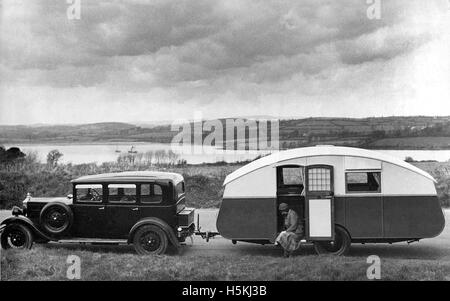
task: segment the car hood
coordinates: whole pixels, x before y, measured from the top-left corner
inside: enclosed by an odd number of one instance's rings
[[[24,199],[24,203],[44,203],[59,202],[69,205],[71,205],[73,200],[66,197],[33,197],[29,198]]]

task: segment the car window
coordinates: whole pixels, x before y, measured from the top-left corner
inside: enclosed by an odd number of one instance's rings
[[[161,185],[152,183],[148,183],[150,184],[142,184],[141,187],[141,202],[144,203],[158,203],[162,202],[163,198],[163,190]]]
[[[137,193],[136,185],[134,184],[109,184],[108,187],[108,201],[112,203],[135,203],[137,198]]]
[[[101,184],[77,184],[75,187],[75,193],[76,201],[81,202],[90,202],[101,203],[103,200],[103,189]]]
[[[176,187],[177,197],[179,197],[185,193],[185,189],[184,182],[181,182],[177,184]]]

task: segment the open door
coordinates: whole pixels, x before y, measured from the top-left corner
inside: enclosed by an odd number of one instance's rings
[[[280,203],[285,203],[289,205],[289,208],[295,211],[299,217],[302,226],[304,226],[305,213],[305,198],[303,193],[305,184],[304,177],[304,167],[299,165],[285,165],[277,166],[277,209]],[[284,217],[278,212],[278,219],[277,228],[278,232],[281,232],[284,226]]]
[[[333,167],[328,165],[314,165],[306,167],[306,205],[305,209],[306,223],[306,240],[322,240],[326,241],[330,240],[334,240],[334,198],[333,175]]]

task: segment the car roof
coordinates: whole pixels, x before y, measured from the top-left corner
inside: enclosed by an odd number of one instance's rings
[[[102,183],[106,182],[111,183],[136,182],[151,182],[157,180],[168,180],[173,181],[175,185],[183,180],[183,176],[181,174],[169,172],[147,171],[128,171],[126,172],[108,173],[92,175],[84,176],[78,178],[71,181],[73,183]]]

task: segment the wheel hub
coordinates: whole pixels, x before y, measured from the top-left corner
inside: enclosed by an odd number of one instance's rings
[[[62,227],[66,224],[66,221],[65,214],[58,211],[52,211],[48,216],[48,224],[51,228],[58,229]]]
[[[24,246],[26,240],[24,234],[20,232],[16,231],[12,232],[8,235],[9,241],[10,246],[14,248],[19,248]]]
[[[150,252],[154,251],[158,249],[161,243],[161,242],[157,234],[151,232],[144,235],[141,241],[142,245],[142,246],[146,251],[150,251]]]

